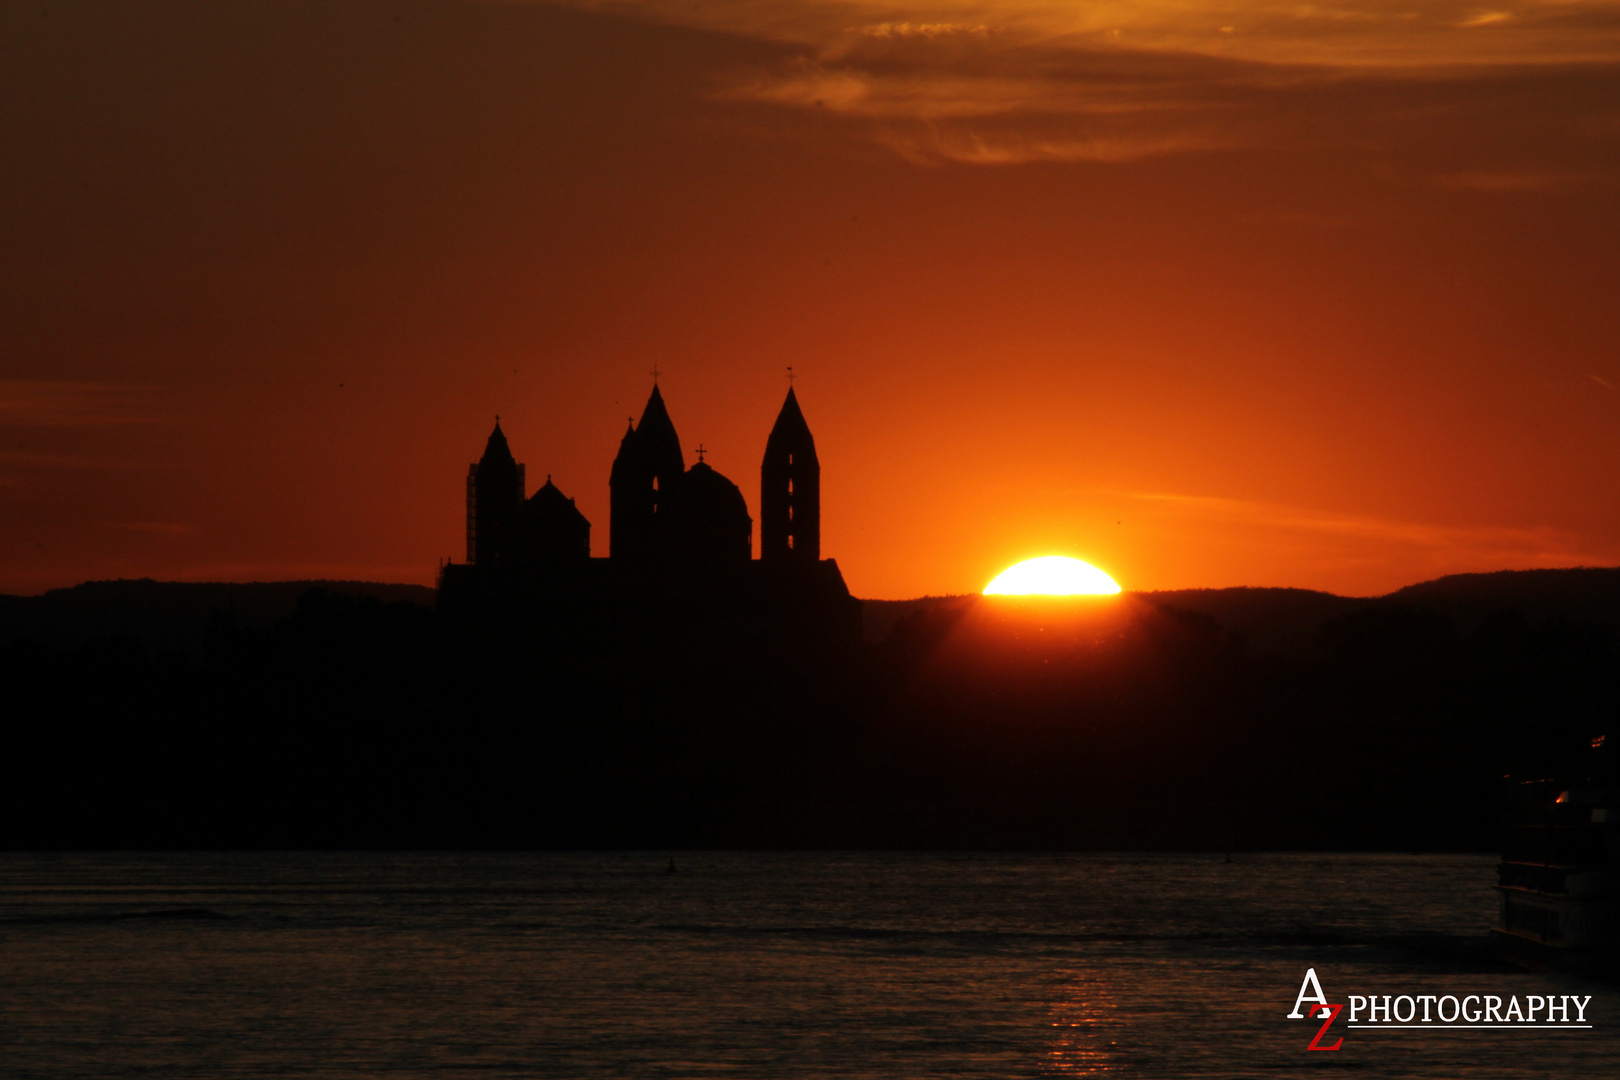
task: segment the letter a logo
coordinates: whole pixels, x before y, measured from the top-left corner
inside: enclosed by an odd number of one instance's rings
[[[1323,1007],[1324,1012],[1316,1015],[1320,1018],[1324,1018],[1328,1015],[1326,1011],[1328,1004],[1325,994],[1322,989],[1314,968],[1309,968],[1306,973],[1293,1010],[1286,1018],[1293,1019],[1305,1018],[1306,1014],[1301,1012],[1301,1005],[1306,1002],[1315,1002]]]

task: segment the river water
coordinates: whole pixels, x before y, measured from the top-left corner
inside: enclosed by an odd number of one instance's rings
[[[1493,860],[1482,856],[1294,855],[1090,855],[674,852],[654,853],[440,855],[436,854],[0,855],[0,1076],[23,1077],[1015,1077],[1106,1073],[1157,1078],[1281,1075],[1350,1067],[1359,1076],[1620,1076],[1614,993],[1604,984],[1504,967],[1489,958]],[[1337,1024],[1340,1052],[1306,1051],[1319,1023],[1286,1019],[1310,967],[1333,1002],[1355,992],[1592,995],[1586,1030],[1351,1031]]]

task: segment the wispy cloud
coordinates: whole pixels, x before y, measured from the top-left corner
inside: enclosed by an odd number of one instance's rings
[[[0,425],[47,427],[79,427],[158,422],[159,417],[150,388],[129,385],[68,381],[0,379]]]
[[[824,54],[836,53],[858,38],[949,40],[1004,38],[1026,44],[1046,43],[1083,50],[1103,46],[1125,50],[1190,53],[1276,64],[1379,66],[1609,62],[1620,59],[1620,3],[1615,0],[1530,0],[1510,10],[1459,0],[1428,0],[1416,5],[1377,0],[1328,0],[1307,4],[1283,0],[1176,0],[1157,3],[1109,0],[1082,4],[1029,0],[724,0],[576,0],[580,6],[814,48]]]
[[[1419,559],[1423,562],[1445,562],[1459,567],[1522,568],[1613,564],[1620,560],[1620,551],[1592,548],[1572,531],[1547,526],[1517,527],[1488,525],[1472,526],[1447,525],[1323,511],[1262,502],[1162,492],[1132,492],[1128,497],[1182,516],[1205,521],[1219,520],[1277,532],[1337,538],[1375,550],[1380,561]]]
[[[888,0],[616,0],[579,0],[594,8],[789,45],[791,58],[756,71],[717,73],[717,96],[844,118],[907,159],[1001,165],[1033,161],[1121,161],[1260,143],[1284,115],[1298,110],[1297,92],[1371,80],[1465,81],[1501,71],[1620,63],[1620,0],[1537,0],[1509,10],[1452,0],[1429,0],[1415,7],[1381,0],[1338,0],[1302,5],[1284,0],[1240,0],[1055,4],[1042,0],[937,0],[927,4]],[[1444,177],[1441,183],[1484,190],[1539,190],[1555,180],[1548,170],[1513,169]],[[1295,137],[1326,139],[1335,126],[1318,121],[1296,124]]]
[[[992,33],[992,28],[986,24],[936,23],[885,22],[860,27],[859,32],[868,37],[879,38],[897,38],[918,37],[930,39],[960,35],[987,37]]]
[[[179,538],[196,532],[195,527],[187,523],[171,522],[117,522],[111,523],[114,528],[124,531],[164,538]]]
[[[1048,58],[1000,56],[992,65],[986,57],[971,71],[950,65],[861,64],[853,56],[836,63],[803,57],[782,68],[737,77],[717,91],[720,97],[811,109],[866,124],[870,136],[912,161],[949,160],[982,164],[1012,164],[1031,161],[1128,161],[1151,156],[1229,146],[1245,141],[1234,95],[1207,91],[1195,98],[1180,73],[1128,71],[1108,56],[1075,70],[1063,70]]]
[[[15,466],[14,470],[69,469],[108,470],[118,471],[151,468],[150,464],[126,455],[55,451],[8,450],[0,452],[0,465]]]
[[[1605,178],[1589,173],[1567,172],[1473,172],[1441,176],[1434,179],[1437,185],[1445,188],[1493,193],[1539,192],[1602,183]]]
[[[46,489],[60,481],[51,477],[59,472],[127,472],[155,467],[150,455],[139,451],[130,435],[166,422],[156,389],[142,386],[80,381],[0,379],[0,483],[9,489]]]
[[[1117,53],[1058,52],[1001,40],[969,43],[868,39],[833,55],[800,57],[780,67],[726,77],[715,92],[720,98],[801,108],[863,124],[870,137],[912,160],[1007,164],[1035,161],[1129,161],[1152,156],[1237,145],[1251,140],[1243,113],[1247,90],[1201,59],[1140,58],[1126,62]]]

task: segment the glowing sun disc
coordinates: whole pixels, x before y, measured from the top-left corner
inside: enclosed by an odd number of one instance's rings
[[[984,595],[1108,595],[1121,593],[1121,587],[1105,572],[1081,560],[1060,556],[1048,556],[1026,560],[1002,572],[984,590]]]

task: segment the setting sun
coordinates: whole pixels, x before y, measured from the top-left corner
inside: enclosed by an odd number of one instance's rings
[[[1064,556],[1048,556],[1026,560],[1002,572],[984,590],[984,595],[1106,595],[1120,593],[1120,587],[1108,574],[1084,561]]]

